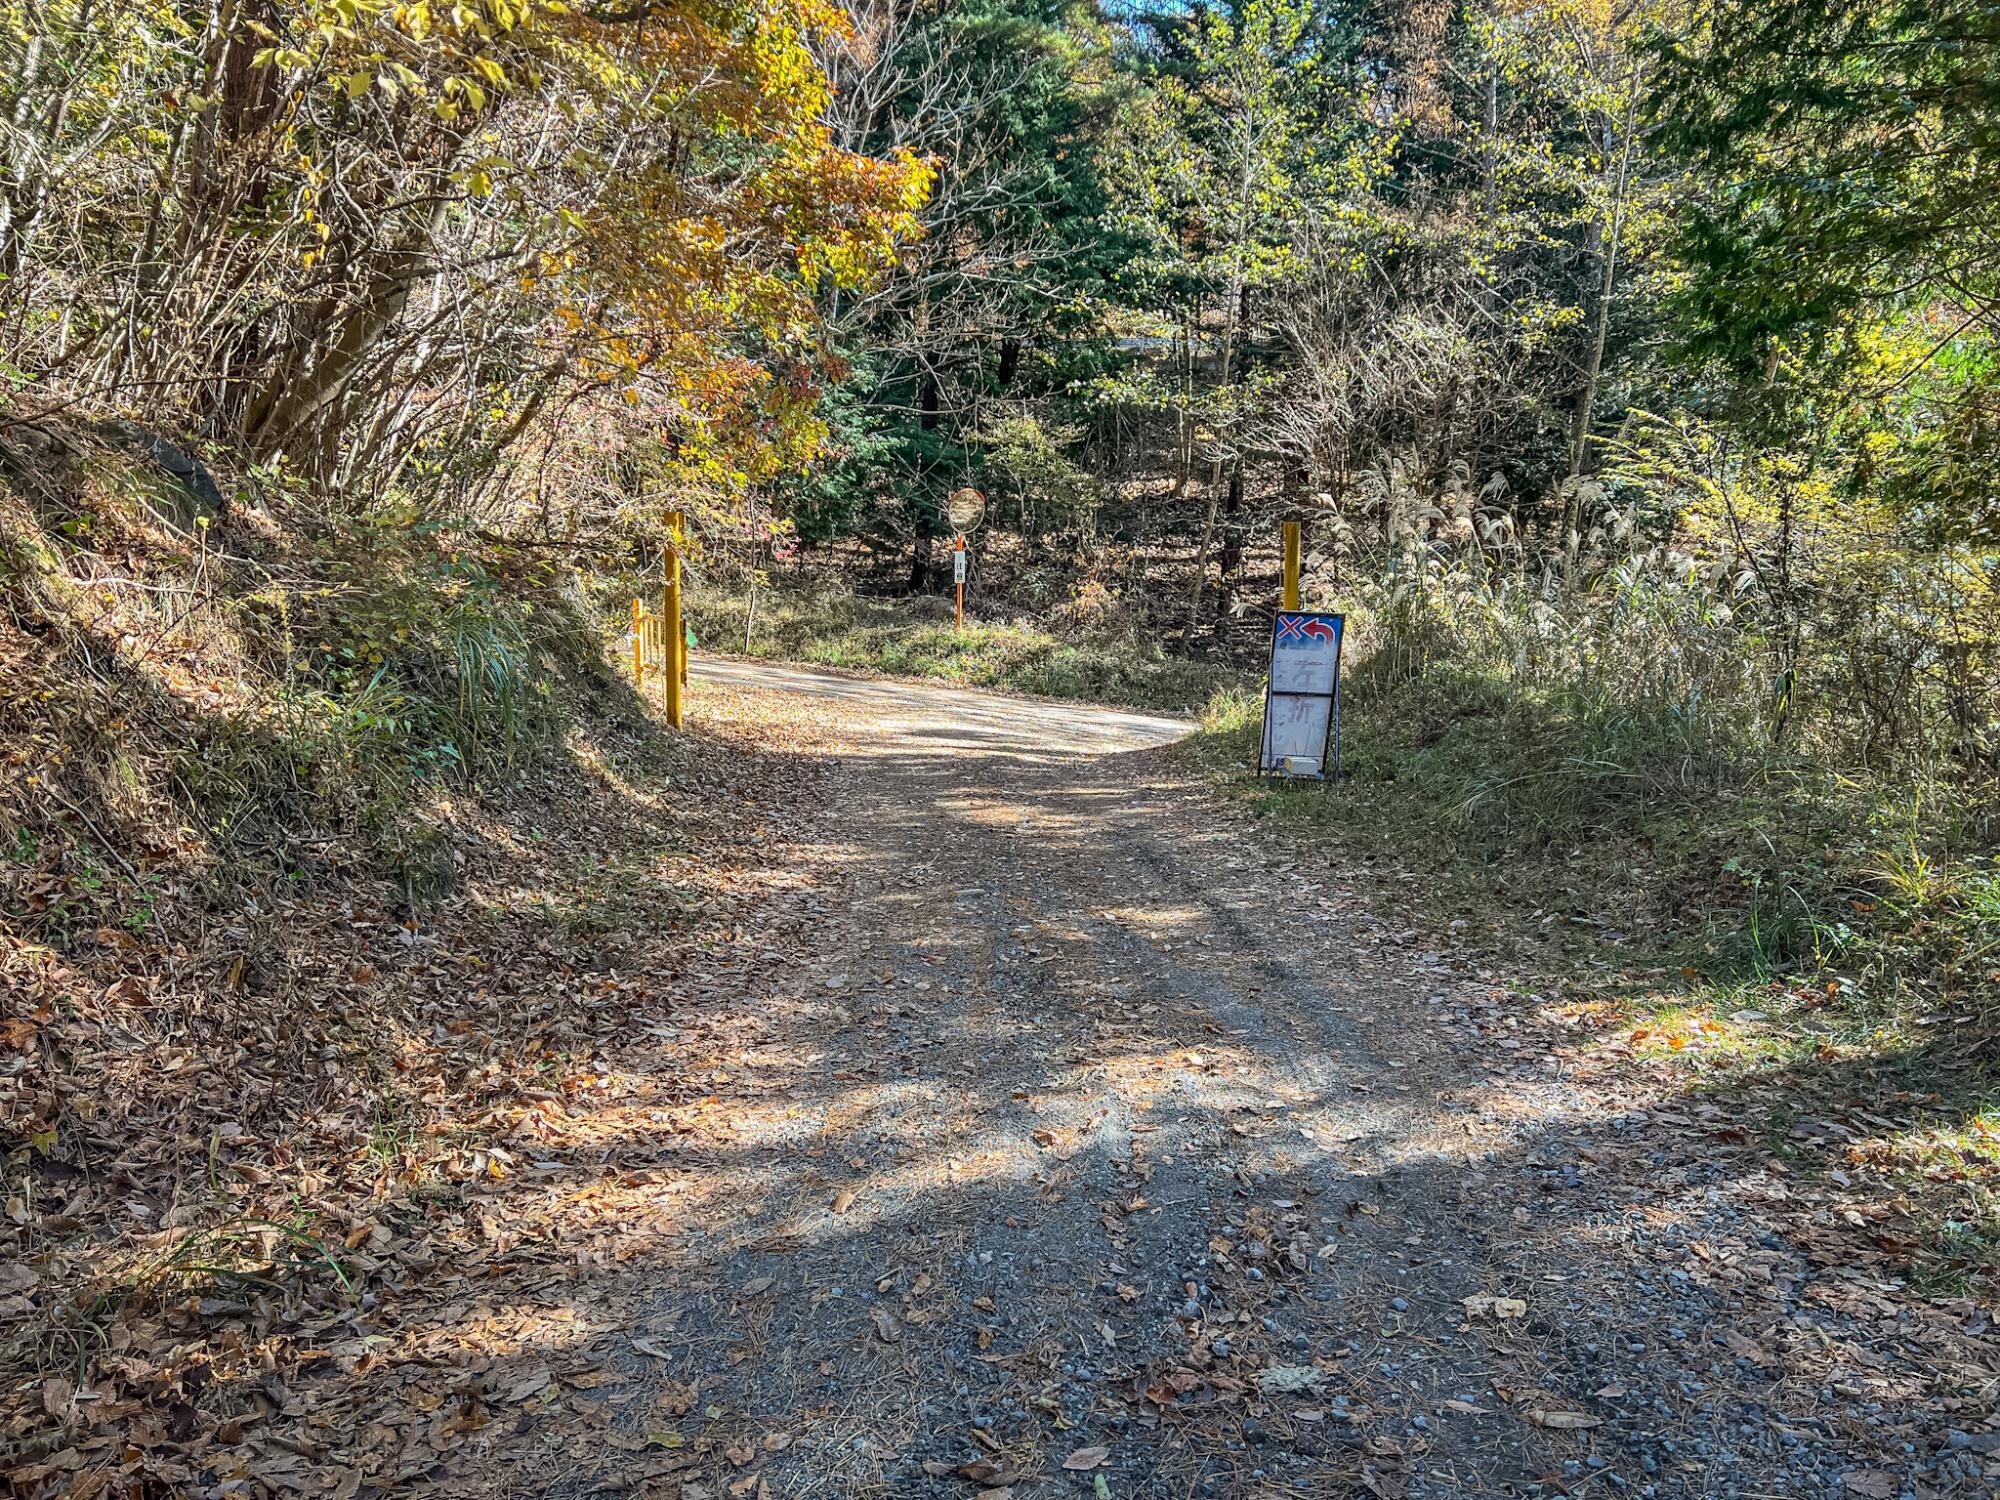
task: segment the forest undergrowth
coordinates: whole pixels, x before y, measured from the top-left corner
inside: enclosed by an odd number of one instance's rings
[[[1253,777],[1262,695],[1224,695],[1189,750],[1278,825],[1339,850],[1388,911],[1512,973],[1515,986],[1568,997],[1593,1010],[1608,1050],[1666,1069],[1741,1110],[1742,1128],[1806,1177],[1842,1190],[1864,1180],[1885,1222],[1880,1241],[1921,1290],[1991,1289],[2000,1263],[2000,870],[1992,856],[1997,807],[1967,800],[1962,786],[1842,766],[1830,742],[1772,743],[1768,700],[1750,680],[1721,681],[1742,655],[1689,639],[1686,620],[1610,589],[1576,595],[1562,614],[1477,588],[1358,612],[1343,711],[1343,780],[1295,789]]]
[[[607,1041],[652,1026],[621,1088],[699,1115],[752,1006],[739,977],[817,953],[812,838],[781,848],[787,815],[820,794],[836,693],[811,708],[724,688],[671,729],[623,669],[631,607],[663,604],[671,548],[700,650],[1200,717],[1188,755],[1396,928],[1393,944],[1472,972],[1487,1038],[1552,1010],[1595,1042],[1571,1079],[1597,1100],[1702,1093],[1732,1151],[1782,1188],[1791,1230],[1889,1319],[1940,1311],[1982,1338],[2000,1270],[2000,263],[1987,223],[2000,188],[2000,14],[1988,0],[1808,7],[1777,0],[1103,4],[262,0],[254,6],[0,0],[0,1366],[0,1475],[27,1494],[297,1491],[306,1455],[258,1444],[299,1369],[372,1370],[357,1318],[427,1280],[524,1258],[496,1200],[541,1180],[548,1122],[607,1091]],[[1257,725],[1284,526],[1302,528],[1305,603],[1348,616],[1343,778],[1322,790],[1256,780]],[[485,1368],[405,1432],[367,1435],[370,1481],[405,1482],[487,1419]],[[592,1185],[581,1244],[544,1234],[529,1275],[586,1274],[630,1202]],[[1989,1370],[1952,1395],[1963,1455],[2000,1453]],[[455,1358],[449,1299],[408,1362]],[[954,626],[951,546],[970,533],[968,620]],[[682,1026],[700,953],[712,1022]],[[1929,1494],[1871,1467],[1852,1494]]]

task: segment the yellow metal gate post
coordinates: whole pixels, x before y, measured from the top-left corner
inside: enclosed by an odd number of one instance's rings
[[[667,718],[672,727],[682,728],[684,687],[686,678],[686,643],[682,615],[681,582],[681,547],[684,538],[685,518],[682,511],[669,512],[669,538],[664,564],[663,626],[666,650],[663,665],[666,687]]]
[[[1283,609],[1290,611],[1300,609],[1301,525],[1296,521],[1288,521],[1283,524],[1284,567],[1283,582]]]

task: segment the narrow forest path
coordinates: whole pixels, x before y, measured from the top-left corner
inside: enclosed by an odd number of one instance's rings
[[[1992,1346],[1958,1324],[1876,1321],[1866,1277],[1830,1275],[1756,1218],[1757,1160],[1713,1143],[1726,1124],[1699,1102],[1619,1094],[1579,1069],[1575,1031],[1463,954],[1370,913],[1320,851],[1287,849],[1162,750],[1184,727],[1171,721],[748,664],[700,665],[694,724],[728,722],[800,771],[740,874],[750,892],[729,929],[647,970],[673,1003],[635,1008],[618,1041],[598,1045],[592,1095],[531,1115],[511,1136],[519,1172],[480,1209],[494,1260],[431,1319],[367,1426],[338,1446],[389,1488],[546,1495],[1080,1497],[1570,1494],[1867,1496],[1983,1490],[1983,1442],[1920,1410],[1987,1377]],[[379,1444],[394,1440],[410,1459],[383,1466]]]

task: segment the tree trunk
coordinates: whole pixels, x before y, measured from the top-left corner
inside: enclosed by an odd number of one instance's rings
[[[1583,376],[1572,412],[1570,459],[1565,489],[1564,515],[1561,542],[1567,556],[1570,552],[1572,538],[1580,536],[1582,513],[1579,481],[1585,472],[1589,456],[1591,419],[1600,386],[1622,234],[1634,131],[1628,110],[1613,185],[1611,223],[1606,237],[1594,316],[1594,327]]]
[[[1177,471],[1172,497],[1178,500],[1184,496],[1192,480],[1193,464],[1193,417],[1192,406],[1194,391],[1194,316],[1191,310],[1183,307],[1180,333],[1175,352],[1181,378],[1181,400],[1178,410],[1176,450]]]
[[[1499,62],[1496,49],[1489,46],[1483,97],[1483,137],[1481,155],[1482,201],[1489,231],[1498,211],[1498,171],[1497,150],[1499,117],[1498,100]],[[1497,22],[1497,7],[1489,0],[1487,15],[1489,27]]]
[[[911,594],[931,592],[935,570],[933,559],[935,530],[934,523],[935,507],[928,505],[920,498],[915,514],[915,535],[908,589]],[[926,366],[920,377],[919,410],[919,430],[926,433],[934,431],[941,422],[941,394],[936,373]],[[928,490],[933,478],[926,463],[919,471],[920,485]]]
[[[1236,336],[1246,284],[1245,246],[1253,181],[1254,119],[1244,121],[1245,143],[1241,166],[1229,296],[1225,306],[1220,387],[1231,388]],[[1215,534],[1225,454],[1233,439],[1234,413],[1226,423],[1218,422],[1216,444],[1208,485],[1208,503],[1203,530],[1197,550],[1183,643],[1191,642],[1199,625],[1206,571]],[[1237,317],[1230,317],[1229,308],[1237,309]]]
[[[445,220],[449,200],[440,189],[423,224],[410,232],[399,246],[379,256],[372,276],[324,353],[307,373],[295,379],[275,376],[253,406],[245,435],[254,454],[268,459],[345,392],[365,360],[402,313],[416,284],[430,274],[432,251]],[[284,359],[279,366],[281,372],[292,363]]]
[[[930,592],[933,567],[934,539],[928,530],[920,530],[914,541],[911,568],[906,592],[913,594]]]
[[[1495,321],[1499,302],[1497,248],[1493,237],[1499,213],[1498,148],[1500,63],[1496,44],[1488,40],[1482,88],[1479,164],[1481,195],[1481,221],[1476,232],[1489,255],[1489,271],[1481,277],[1475,296],[1479,309],[1486,318]],[[1497,25],[1497,0],[1486,0],[1484,12],[1489,35]]]
[[[1222,543],[1218,550],[1219,592],[1216,628],[1220,632],[1223,622],[1235,610],[1243,558],[1242,535],[1242,514],[1244,491],[1243,461],[1239,455],[1232,460],[1221,520]]]
[[[1223,507],[1222,545],[1217,556],[1221,582],[1220,611],[1224,616],[1234,611],[1244,557],[1244,534],[1243,507],[1245,490],[1244,459],[1239,445],[1230,460],[1230,477]],[[1239,401],[1247,370],[1247,359],[1242,352],[1248,347],[1250,291],[1246,286],[1240,289],[1236,305],[1237,328],[1234,340],[1237,354],[1229,385]]]

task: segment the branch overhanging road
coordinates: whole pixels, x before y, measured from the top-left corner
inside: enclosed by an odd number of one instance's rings
[[[1805,1261],[1716,1192],[1720,1167],[1660,1150],[1647,1118],[1570,1081],[1549,1034],[1515,1023],[1523,1001],[1461,956],[1371,916],[1321,852],[1281,847],[1163,752],[1186,722],[746,662],[701,660],[693,673],[696,720],[783,702],[816,719],[831,788],[770,860],[812,873],[831,915],[768,1000],[765,1032],[743,1039],[758,1087],[717,1074],[713,1128],[683,1146],[681,1177],[620,1366],[623,1445],[670,1443],[638,1486],[623,1456],[579,1454],[561,1493],[637,1487],[699,1495],[1461,1495],[1511,1493],[1837,1495],[1870,1458],[1843,1445],[1864,1408],[1823,1399],[1762,1362],[1760,1338],[1798,1308]]]

